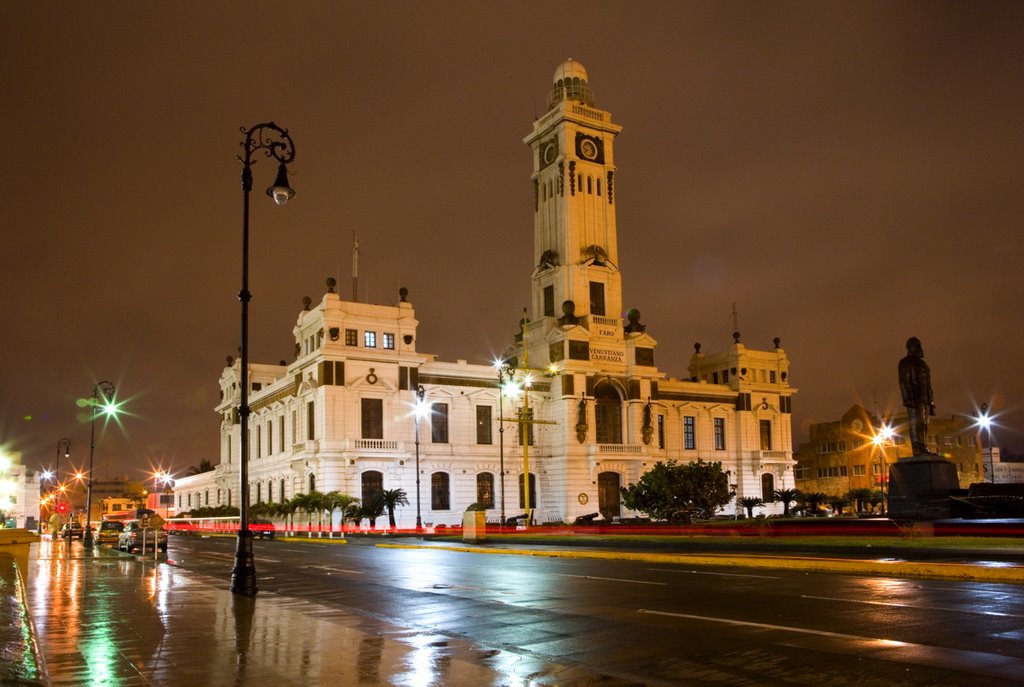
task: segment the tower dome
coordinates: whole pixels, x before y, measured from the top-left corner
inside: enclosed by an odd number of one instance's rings
[[[553,87],[549,99],[549,108],[553,107],[562,100],[569,100],[576,101],[589,106],[593,106],[593,97],[589,88],[587,71],[582,64],[570,58],[556,68],[553,79]]]

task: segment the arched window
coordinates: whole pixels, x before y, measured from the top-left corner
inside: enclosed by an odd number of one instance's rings
[[[431,510],[450,510],[450,500],[449,475],[444,472],[436,472],[431,474]]]
[[[361,496],[362,504],[368,504],[372,503],[378,493],[383,492],[383,476],[381,472],[371,470],[363,473],[361,477]]]
[[[589,194],[593,194],[593,181],[592,177],[588,176],[587,179],[587,193]]]
[[[487,472],[482,472],[477,475],[476,501],[479,506],[486,509],[490,509],[494,507],[494,474]]]
[[[273,481],[268,479],[267,488],[267,503],[273,503]]]
[[[529,492],[530,508],[532,509],[537,507],[536,485],[536,475],[530,472],[529,479]],[[518,478],[519,508],[524,510],[526,507],[524,498],[523,483],[523,476],[521,473]]]
[[[257,481],[256,488],[256,503],[262,503],[262,483]]]
[[[311,473],[308,478],[308,493],[311,493],[316,490],[316,479],[315,474]]]
[[[208,506],[209,504],[209,490],[204,491],[204,505]]]
[[[279,501],[284,503],[286,499],[285,494],[285,479],[282,478],[280,481],[279,490]]]
[[[770,473],[766,473],[761,476],[762,497],[760,498],[766,503],[776,502],[774,482],[774,475]]]
[[[600,444],[622,444],[622,400],[618,392],[613,385],[605,383],[598,386],[594,391],[595,402],[596,441]]]

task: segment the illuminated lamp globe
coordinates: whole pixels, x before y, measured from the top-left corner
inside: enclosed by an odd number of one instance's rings
[[[288,185],[287,170],[286,164],[282,162],[279,166],[278,174],[273,185],[267,189],[267,195],[271,197],[277,205],[283,205],[295,195],[295,191]]]

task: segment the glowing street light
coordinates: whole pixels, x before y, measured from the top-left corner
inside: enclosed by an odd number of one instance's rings
[[[240,402],[238,411],[240,424],[239,499],[240,517],[230,589],[234,593],[255,597],[257,590],[252,533],[249,527],[249,489],[248,484],[249,436],[248,419],[250,414],[249,397],[248,306],[251,296],[249,288],[249,199],[253,184],[252,170],[253,154],[260,150],[279,163],[277,177],[266,193],[279,205],[283,205],[296,194],[287,181],[287,165],[294,160],[295,146],[287,131],[272,122],[256,124],[248,130],[241,128],[246,140],[241,144],[245,156],[238,158],[243,164],[241,179],[243,194],[242,277],[239,298],[241,305]]]
[[[988,448],[987,450],[988,466],[988,482],[995,483],[992,436],[991,432],[993,423],[993,418],[990,413],[987,403],[982,403],[979,409],[979,414],[975,420],[975,425],[986,432]],[[985,442],[982,442],[983,460],[985,456]]]
[[[505,478],[504,455],[504,427],[503,398],[507,393],[506,384],[511,384],[515,373],[515,369],[508,360],[498,359],[493,363],[498,375],[499,423],[499,460],[500,482],[500,523],[504,528],[506,515],[505,504]]]
[[[109,417],[117,414],[118,406],[114,401],[115,386],[108,381],[101,381],[94,386],[91,402],[91,425],[89,465],[86,506],[86,520],[84,524],[83,547],[92,548],[94,543],[91,525],[91,501],[94,478],[95,421],[98,407],[101,413]],[[99,402],[101,394],[102,395],[102,407]]]
[[[881,506],[883,516],[886,511],[886,499],[885,488],[887,479],[885,453],[885,446],[891,445],[895,434],[893,428],[889,425],[887,421],[883,420],[883,423],[876,434],[872,437],[872,441],[879,450],[880,469],[879,476],[880,489],[882,496]]]

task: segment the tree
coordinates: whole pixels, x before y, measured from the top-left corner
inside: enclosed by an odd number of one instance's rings
[[[846,496],[838,495],[828,496],[828,505],[832,508],[835,515],[842,515],[844,509],[850,502]]]
[[[329,519],[333,522],[333,512],[340,509],[342,513],[341,524],[342,533],[344,531],[345,513],[350,504],[358,500],[346,494],[343,494],[335,490],[324,494],[322,506],[329,514]],[[331,524],[331,530],[333,533],[333,524]]]
[[[859,488],[847,491],[846,498],[855,503],[857,513],[864,513],[864,505],[871,502],[873,498],[874,490],[867,488]]]
[[[813,515],[817,515],[822,513],[821,505],[828,498],[826,494],[818,492],[810,492],[808,493],[802,493],[800,500],[806,513]]]
[[[783,512],[783,517],[788,517],[790,514],[790,504],[799,500],[801,494],[799,490],[792,488],[774,490],[774,494],[777,499],[782,502],[784,511]]]
[[[753,509],[764,505],[764,501],[760,498],[756,497],[743,497],[738,502],[746,509],[748,518],[753,518]]]
[[[383,492],[377,492],[369,503],[363,505],[361,511],[362,513],[369,521],[371,531],[376,528],[376,519],[382,516],[385,510],[385,502],[383,498]]]
[[[396,529],[395,511],[396,507],[400,506],[409,505],[407,494],[403,488],[386,490],[380,493],[381,498],[387,511],[389,523],[389,528],[393,530]]]
[[[680,464],[673,460],[659,462],[636,483],[620,489],[624,505],[629,509],[648,514],[653,519],[674,522],[688,522],[694,513],[704,519],[711,519],[716,511],[728,503],[734,494],[729,490],[728,478],[720,462],[705,462],[699,459],[695,462]]]
[[[215,470],[215,466],[207,459],[201,459],[198,464],[189,467],[186,473],[189,477],[195,475]]]
[[[357,529],[361,526],[361,522],[364,518],[363,510],[358,501],[353,501],[345,510],[343,517],[352,521]]]

